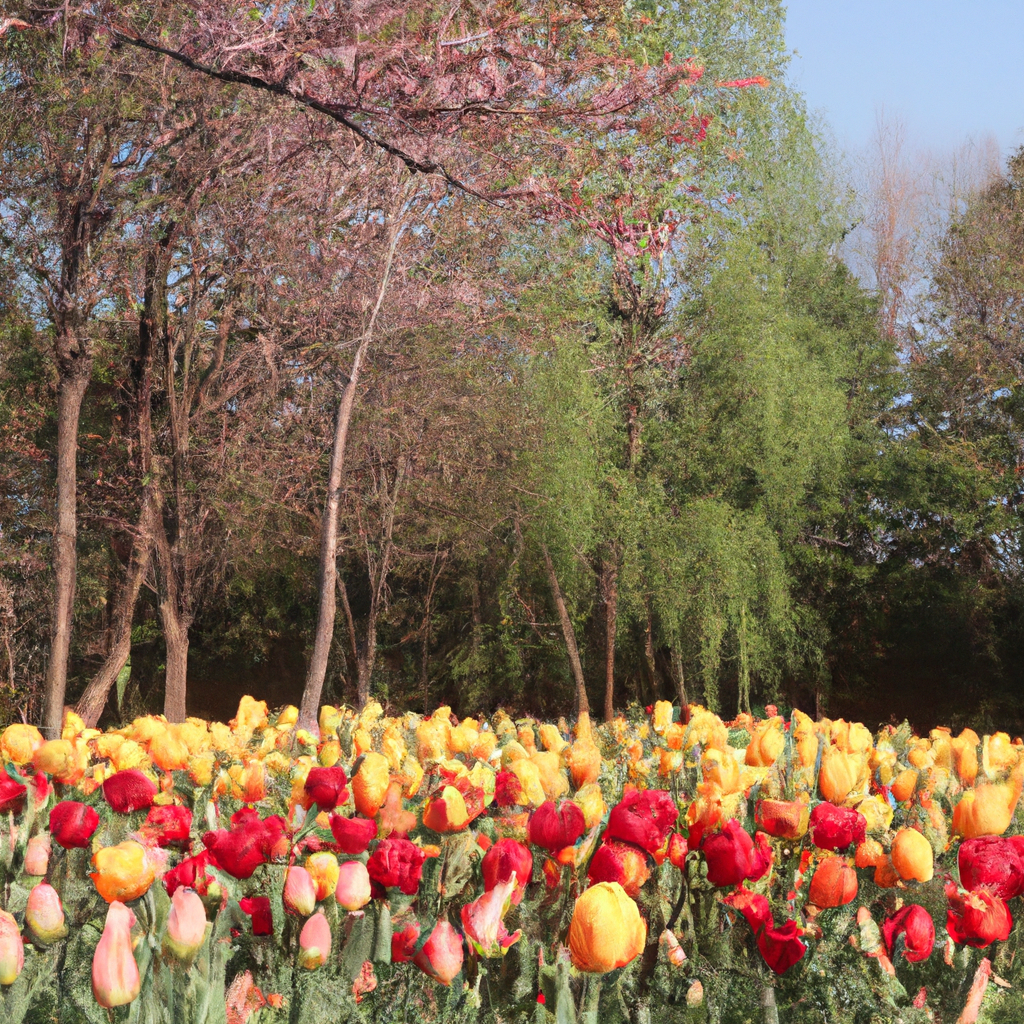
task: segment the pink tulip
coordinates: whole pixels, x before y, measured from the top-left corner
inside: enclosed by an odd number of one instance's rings
[[[449,985],[461,970],[464,958],[462,936],[446,919],[437,922],[426,942],[414,958],[414,962],[419,969],[443,985]]]
[[[25,913],[25,922],[34,938],[46,944],[52,943],[66,936],[68,931],[60,898],[55,889],[45,882],[41,882],[32,889],[28,897]]]
[[[288,868],[283,893],[283,902],[287,913],[307,917],[313,913],[316,903],[316,888],[312,876],[305,868],[296,865]]]
[[[92,982],[94,998],[99,1005],[105,1008],[112,1008],[132,1002],[140,993],[141,981],[137,965],[133,955],[130,931],[135,922],[135,917],[129,908],[115,899],[109,905],[103,932],[94,954],[92,968]]]
[[[520,929],[510,936],[502,919],[509,906],[512,895],[517,886],[517,876],[513,873],[512,878],[497,885],[493,889],[462,908],[461,917],[466,937],[473,949],[483,957],[503,956],[508,948],[518,940],[521,934]]]
[[[11,914],[0,910],[0,985],[6,986],[13,984],[20,974],[24,965],[24,949],[21,934],[16,921]]]
[[[335,893],[337,901],[344,910],[351,911],[358,911],[371,900],[371,883],[367,867],[360,861],[355,860],[346,862],[340,865],[339,875]]]
[[[184,887],[178,887],[171,899],[171,908],[168,915],[163,945],[165,950],[184,963],[190,963],[204,943],[207,924],[206,911],[201,899],[194,890]]]
[[[299,940],[300,950],[298,960],[300,966],[312,970],[317,968],[327,961],[331,953],[332,938],[330,928],[326,918],[322,912],[317,912],[306,921],[300,933]]]
[[[49,834],[41,833],[31,838],[27,845],[24,863],[24,869],[26,874],[34,876],[45,876],[48,869],[48,863],[51,847]]]

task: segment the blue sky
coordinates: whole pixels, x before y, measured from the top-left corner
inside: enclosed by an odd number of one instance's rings
[[[792,59],[791,82],[806,95],[809,108],[823,113],[843,148],[856,151],[866,143],[874,126],[876,108],[882,107],[905,121],[910,139],[919,146],[942,152],[968,139],[994,134],[1004,155],[1024,144],[1024,0],[788,0],[787,42],[799,54]]]

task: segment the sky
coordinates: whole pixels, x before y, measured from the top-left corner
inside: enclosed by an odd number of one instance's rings
[[[822,114],[847,152],[861,149],[871,136],[878,108],[904,120],[910,141],[933,151],[949,150],[970,138],[977,140],[991,133],[996,137],[1004,157],[1024,143],[1024,0],[788,0],[787,43],[796,53],[791,66],[790,82],[805,94],[809,108]]]

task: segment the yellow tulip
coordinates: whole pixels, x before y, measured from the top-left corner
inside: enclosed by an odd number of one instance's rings
[[[664,735],[669,726],[672,724],[673,716],[673,707],[671,701],[657,701],[655,704],[652,719],[652,724],[654,731],[660,735]]]
[[[31,762],[36,750],[44,743],[42,735],[36,727],[28,724],[17,723],[8,726],[0,737],[0,751],[6,759],[18,765],[23,765]]]
[[[893,866],[904,881],[914,880],[924,883],[930,881],[933,876],[933,853],[931,845],[922,833],[912,828],[902,828],[897,833],[892,845],[890,856]]]
[[[1003,783],[980,783],[975,789],[966,791],[953,810],[953,830],[964,838],[969,839],[990,835],[1001,836],[1009,827],[1020,792],[1019,782],[1013,786]]]
[[[100,896],[109,903],[116,901],[127,902],[138,898],[148,891],[155,878],[158,861],[155,852],[132,840],[127,840],[114,846],[99,849],[92,858],[94,870],[90,875]]]
[[[603,882],[588,888],[576,901],[569,931],[568,940],[573,966],[582,971],[592,973],[605,973],[630,964],[645,948],[647,929],[636,904],[617,882]]]
[[[856,810],[863,814],[866,820],[866,828],[868,832],[885,832],[891,824],[894,812],[888,801],[880,796],[870,796],[856,804]]]
[[[867,769],[866,759],[859,755],[845,752],[834,746],[830,746],[823,753],[819,775],[819,789],[827,801],[841,806],[860,785],[862,781],[866,781]]]
[[[352,779],[352,791],[357,811],[366,818],[374,818],[384,801],[390,779],[390,767],[386,757],[379,753],[371,751],[364,756],[358,772]]]
[[[785,748],[785,736],[783,728],[784,723],[781,718],[776,717],[760,723],[754,727],[754,731],[746,750],[745,763],[749,766],[769,766],[774,764]]]

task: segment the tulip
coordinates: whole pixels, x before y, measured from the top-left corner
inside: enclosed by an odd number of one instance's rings
[[[332,853],[325,851],[315,853],[309,856],[306,861],[305,866],[313,881],[315,887],[317,900],[324,900],[334,893],[339,878],[339,865],[336,856]]]
[[[164,951],[169,953],[185,964],[191,963],[205,941],[207,922],[205,909],[201,899],[194,890],[180,886],[171,898],[171,908],[168,915],[163,944]]]
[[[127,814],[140,809],[145,809],[151,806],[158,790],[156,784],[140,770],[129,769],[117,772],[104,781],[102,786],[104,797],[112,809],[118,813]]]
[[[510,771],[498,771],[495,777],[495,784],[494,803],[499,807],[511,807],[519,804],[522,793],[522,785],[516,775]]]
[[[24,807],[27,791],[27,787],[6,775],[0,775],[0,812],[10,812],[20,813]]]
[[[634,791],[626,795],[610,812],[605,836],[606,840],[615,839],[634,844],[652,855],[664,846],[678,816],[678,808],[668,792],[660,790],[646,790],[642,792]]]
[[[576,901],[569,930],[568,941],[573,965],[580,970],[591,973],[605,973],[630,964],[642,951],[646,941],[647,929],[635,903],[618,883],[602,882],[587,889]]]
[[[172,896],[178,887],[183,886],[194,889],[201,895],[206,895],[210,883],[214,879],[206,873],[211,859],[207,850],[195,856],[183,859],[177,866],[164,875],[163,882],[168,895]]]
[[[802,958],[807,947],[799,937],[797,923],[793,920],[787,920],[783,926],[777,927],[772,923],[766,926],[757,937],[758,948],[765,962],[775,974],[781,975]]]
[[[95,1000],[102,1007],[109,1009],[132,1002],[140,993],[141,981],[137,965],[133,955],[130,930],[135,922],[134,914],[122,902],[115,900],[109,904],[103,932],[94,952],[92,967],[92,987]]]
[[[32,761],[35,751],[45,743],[42,735],[35,726],[20,723],[16,723],[7,727],[0,736],[0,751],[5,759],[12,762],[16,765],[25,765]]]
[[[908,962],[921,962],[930,956],[934,946],[935,933],[933,920],[925,908],[912,903],[886,919],[882,927],[882,933],[888,955],[892,958],[897,938],[902,934],[905,938],[903,951]]]
[[[741,886],[723,899],[724,903],[741,913],[756,936],[761,929],[772,922],[772,915],[767,898],[762,894],[752,892]]]
[[[852,844],[861,842],[866,836],[866,818],[858,811],[836,806],[830,803],[821,803],[814,808],[809,817],[809,824],[812,831],[812,842],[817,848],[835,851],[847,848]]]
[[[406,895],[413,895],[417,892],[422,872],[422,865],[427,856],[422,849],[405,838],[389,837],[379,843],[367,863],[367,870],[372,880],[384,888],[397,887]]]
[[[574,845],[585,829],[585,823],[582,812],[576,804],[569,800],[563,800],[558,806],[552,801],[543,802],[530,816],[528,827],[528,838],[530,842],[545,849],[554,854],[566,847]]]
[[[865,759],[857,754],[847,753],[834,746],[829,746],[823,753],[819,775],[819,788],[825,799],[834,804],[843,804],[851,792],[857,788],[867,770]]]
[[[163,847],[178,844],[189,844],[191,837],[192,813],[189,808],[175,805],[151,807],[145,821],[139,831],[139,835]]]
[[[332,942],[331,930],[326,918],[322,912],[318,912],[308,919],[301,930],[299,938],[299,950],[298,962],[301,967],[312,970],[317,968],[327,961],[330,955]]]
[[[313,913],[317,899],[316,887],[310,873],[304,868],[296,865],[288,868],[283,891],[283,903],[288,913],[306,917]]]
[[[439,920],[421,949],[415,954],[413,961],[420,970],[443,985],[448,986],[461,970],[464,959],[462,936],[447,920]]]
[[[351,860],[340,865],[335,890],[335,897],[340,906],[347,911],[359,911],[371,900],[371,880],[366,865],[357,860]]]
[[[29,894],[25,911],[25,923],[34,938],[46,945],[66,937],[68,930],[65,923],[65,916],[59,895],[54,888],[45,882],[35,885]]]
[[[273,924],[272,911],[269,897],[261,896],[244,897],[239,902],[239,907],[251,920],[252,931],[254,936],[265,936],[273,934]]]
[[[807,803],[800,801],[766,800],[758,801],[755,813],[756,824],[765,832],[775,837],[794,840],[800,838],[807,832],[809,823],[809,809]]]
[[[338,804],[343,803],[348,799],[347,776],[343,768],[339,766],[331,767],[315,767],[309,770],[304,786],[305,791],[321,812],[333,810]]]
[[[153,737],[149,745],[149,753],[154,763],[165,772],[187,769],[189,755],[189,750],[186,744],[171,730],[167,729]]]
[[[378,834],[377,824],[374,820],[358,817],[345,817],[335,814],[330,817],[329,822],[334,839],[338,846],[339,852],[349,855],[355,855],[365,852],[371,842]]]
[[[24,870],[26,874],[34,876],[43,876],[47,874],[50,852],[50,836],[46,833],[41,833],[29,839],[26,849],[24,864]]]
[[[911,767],[901,772],[893,781],[891,787],[891,793],[897,802],[903,803],[909,800],[917,788],[918,778],[918,772]]]
[[[589,734],[585,737],[581,736],[573,743],[566,758],[573,784],[577,790],[588,784],[597,782],[600,772],[602,761],[600,751]]]
[[[232,816],[230,830],[220,829],[204,834],[203,841],[210,854],[213,864],[239,880],[248,879],[261,864],[287,852],[286,822],[277,815],[261,820],[254,809],[246,808]]]
[[[680,833],[673,833],[670,838],[668,844],[668,858],[670,863],[675,867],[681,870],[684,868],[687,855],[689,851],[689,847],[686,838]]]
[[[412,962],[416,952],[416,947],[420,934],[420,924],[414,920],[407,924],[402,929],[393,932],[391,944],[391,956],[393,963]]]
[[[44,772],[62,784],[74,784],[82,778],[87,762],[87,757],[83,756],[85,750],[77,748],[69,739],[55,739],[46,742],[35,751],[33,758],[33,766],[37,772]]]
[[[99,824],[99,815],[95,809],[85,804],[74,801],[61,801],[52,808],[49,817],[49,830],[54,840],[63,848],[85,848]]]
[[[437,832],[448,833],[460,831],[466,827],[469,821],[469,813],[462,793],[452,785],[446,785],[440,796],[428,801],[423,811],[423,825]]]
[[[757,880],[767,873],[772,863],[772,852],[765,835],[760,832],[756,834],[756,844],[736,820],[732,818],[719,833],[705,836],[701,842],[701,848],[708,865],[707,879],[715,886],[728,887],[739,884],[745,880]]]
[[[954,942],[982,948],[994,941],[1006,941],[1012,928],[1012,919],[1009,909],[1003,900],[984,889],[971,893],[959,893],[954,883],[948,881],[945,886],[948,906],[947,915],[947,932]]]
[[[953,830],[967,840],[990,835],[1001,836],[1009,827],[1020,792],[1019,782],[1013,786],[1002,784],[981,783],[975,789],[966,791],[953,810]]]
[[[371,751],[364,755],[359,769],[352,780],[352,790],[357,811],[366,818],[374,818],[383,804],[390,780],[390,765],[384,755]]]
[[[24,965],[24,948],[21,934],[17,923],[13,916],[5,911],[0,910],[0,985],[5,986],[13,984],[20,974]]]
[[[958,853],[958,864],[961,886],[971,892],[983,887],[1003,899],[1008,900],[1024,894],[1024,836],[992,837],[964,840],[960,845]]]
[[[645,853],[631,844],[605,840],[591,859],[588,869],[588,878],[592,884],[603,882],[618,882],[629,896],[635,898],[651,873]]]
[[[745,753],[745,764],[749,766],[771,766],[784,751],[786,741],[783,726],[783,719],[775,717],[760,723],[755,727]]]
[[[855,866],[859,868],[877,867],[880,862],[887,859],[880,843],[874,839],[866,839],[858,844],[855,854]]]
[[[147,892],[156,876],[157,862],[148,849],[138,842],[128,840],[115,846],[98,850],[91,860],[96,870],[90,874],[98,892],[108,903],[132,901]]]
[[[472,902],[462,907],[461,918],[466,939],[478,955],[485,957],[503,956],[509,947],[521,937],[520,929],[510,936],[502,919],[511,902],[511,896],[516,887],[516,877],[509,880],[501,883]]]
[[[924,883],[930,881],[933,876],[933,853],[931,845],[921,832],[911,828],[903,828],[898,831],[892,845],[890,856],[894,867],[903,880],[914,880]]]
[[[828,856],[819,863],[812,878],[809,891],[809,901],[820,908],[831,908],[846,905],[856,897],[858,889],[858,882],[855,870],[842,856]]]
[[[486,851],[481,863],[485,893],[493,890],[497,885],[508,881],[514,876],[518,883],[511,895],[511,902],[517,906],[522,900],[526,886],[532,878],[533,858],[529,849],[524,845],[511,838],[502,838]]]

